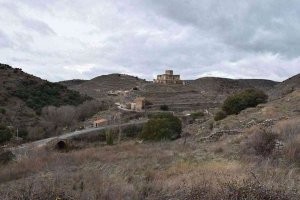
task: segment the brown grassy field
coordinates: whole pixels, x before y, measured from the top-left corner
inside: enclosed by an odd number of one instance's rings
[[[298,188],[300,178],[297,165],[278,161],[279,155],[275,155],[268,157],[250,154],[241,154],[244,144],[248,136],[244,134],[224,137],[215,143],[201,142],[195,142],[196,138],[192,136],[186,140],[182,139],[172,142],[140,143],[133,141],[126,141],[113,146],[101,146],[96,142],[84,149],[67,152],[50,151],[44,148],[39,150],[36,154],[17,162],[13,162],[0,168],[0,191],[1,199],[140,199],[299,199]],[[290,126],[295,127],[295,121],[280,122],[277,129],[282,134],[286,134]],[[246,134],[253,134],[250,130]]]

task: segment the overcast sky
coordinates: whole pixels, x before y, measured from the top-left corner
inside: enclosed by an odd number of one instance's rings
[[[300,72],[300,0],[294,0],[0,0],[0,61],[22,69],[27,72],[51,81],[56,81],[76,78],[89,79],[103,74],[114,73],[125,73],[152,80],[156,74],[162,73],[165,69],[174,69],[175,73],[181,74],[183,79],[193,79],[205,76],[216,76],[234,78],[261,78],[277,80],[281,81]]]

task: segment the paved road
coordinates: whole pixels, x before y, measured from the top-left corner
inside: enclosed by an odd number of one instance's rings
[[[61,134],[63,135],[48,138],[32,142],[23,144],[19,146],[10,148],[7,148],[7,150],[9,150],[19,159],[23,156],[27,154],[28,151],[33,149],[45,146],[47,144],[53,140],[60,140],[67,139],[71,139],[77,136],[81,136],[87,134],[97,131],[115,128],[118,127],[119,127],[119,125],[107,125],[108,126],[104,126],[96,128],[90,128],[78,131],[70,132],[71,133]],[[147,122],[147,120],[142,120],[138,121],[129,123],[122,124],[120,125],[122,127],[132,125],[136,125],[143,124]]]

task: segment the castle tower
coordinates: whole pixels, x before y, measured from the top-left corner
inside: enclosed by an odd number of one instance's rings
[[[183,84],[183,82],[184,81],[180,80],[180,75],[175,75],[173,74],[173,70],[167,70],[166,69],[165,74],[159,75],[157,75],[157,79],[154,80],[155,83],[166,84]]]

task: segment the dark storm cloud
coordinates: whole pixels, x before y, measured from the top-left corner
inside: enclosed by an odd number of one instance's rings
[[[0,10],[0,27],[5,27],[5,31],[0,32],[0,45],[7,48],[0,48],[0,53],[5,58],[2,62],[23,66],[24,70],[51,80],[57,80],[73,78],[91,78],[106,73],[127,73],[151,79],[166,68],[173,68],[176,73],[181,73],[184,79],[198,78],[200,76],[222,76],[236,78],[265,78],[281,80],[300,72],[300,2],[295,0],[284,1],[278,0],[230,0],[226,1],[214,0],[121,0],[91,0],[81,1],[51,0],[47,1],[37,0],[15,1],[3,0]]]

